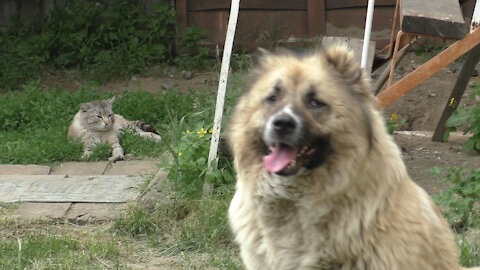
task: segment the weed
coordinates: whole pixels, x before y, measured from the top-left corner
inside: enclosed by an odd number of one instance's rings
[[[114,241],[103,241],[93,238],[87,240],[83,243],[66,233],[61,236],[49,233],[39,232],[34,233],[27,233],[13,237],[0,239],[0,269],[71,269],[76,268],[80,265],[89,265],[89,269],[104,269],[105,263],[101,260],[107,260],[113,268],[117,264],[119,253]]]
[[[457,235],[456,239],[459,247],[460,255],[460,264],[467,267],[476,266],[480,265],[480,230],[471,229],[461,235]]]
[[[96,80],[105,80],[115,75],[127,75],[142,71],[149,65],[171,61],[174,36],[173,25],[175,18],[175,12],[164,2],[157,2],[155,16],[150,15],[142,10],[139,6],[130,1],[120,0],[111,0],[100,3],[93,1],[67,1],[65,7],[56,9],[40,27],[31,27],[30,23],[21,24],[17,23],[15,28],[9,32],[0,34],[0,42],[2,46],[2,52],[0,56],[0,89],[9,89],[16,88],[21,82],[37,77],[42,67],[51,66],[62,69],[79,67],[83,73]]]
[[[391,117],[386,119],[385,121],[387,128],[389,134],[393,134],[394,131],[397,127],[402,125],[406,123],[406,120],[404,119],[399,119],[397,115],[393,113]]]
[[[215,61],[209,57],[210,49],[202,45],[208,32],[195,26],[190,26],[185,28],[185,30],[182,35],[181,42],[181,48],[180,52],[179,57],[174,60],[175,64],[183,68],[188,70],[199,69],[204,69],[211,66]]]
[[[464,145],[463,148],[466,150],[471,150],[480,151],[480,104],[478,104],[470,109],[464,108],[458,108],[453,114],[446,122],[447,131],[444,136],[444,141],[448,141],[450,133],[456,131],[460,126],[466,125],[466,128],[464,130],[464,134],[471,133],[472,135]],[[476,96],[480,96],[480,84],[474,87],[469,99],[475,99]],[[458,105],[453,98],[450,102],[451,106],[457,107]]]
[[[480,169],[470,171],[468,175],[464,165],[458,168],[452,168],[446,169],[450,172],[443,180],[451,185],[445,190],[440,192],[440,196],[434,197],[435,201],[446,208],[445,216],[449,222],[456,231],[464,231],[466,228],[478,226],[480,219],[480,209],[478,204],[480,203]],[[435,168],[430,171],[438,176],[445,169]]]

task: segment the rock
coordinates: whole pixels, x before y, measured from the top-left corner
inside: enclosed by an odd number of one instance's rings
[[[189,80],[193,78],[193,73],[191,71],[185,70],[181,72],[182,76],[185,80]]]
[[[167,91],[172,89],[172,86],[170,84],[166,83],[163,83],[160,85],[163,90],[167,90]]]
[[[472,72],[471,77],[478,77],[479,73],[477,69],[474,69]]]
[[[136,76],[133,75],[131,78],[132,81],[136,81],[137,80]]]
[[[427,96],[432,97],[436,97],[439,96],[435,93],[431,93]]]

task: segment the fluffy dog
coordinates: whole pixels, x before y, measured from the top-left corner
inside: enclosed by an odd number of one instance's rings
[[[237,179],[236,192],[229,208],[229,219],[236,241],[240,246],[242,259],[247,269],[276,270],[320,269],[425,270],[460,270],[453,233],[426,192],[414,183],[408,175],[398,147],[387,133],[383,120],[376,108],[376,100],[370,92],[369,81],[346,47],[337,45],[319,49],[314,53],[301,56],[286,52],[273,53],[263,52],[251,88],[240,100],[235,109],[228,131],[228,139],[234,156]]]

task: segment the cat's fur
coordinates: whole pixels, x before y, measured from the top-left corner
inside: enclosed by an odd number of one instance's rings
[[[116,161],[124,159],[124,150],[120,144],[119,137],[123,130],[132,131],[142,137],[158,141],[162,140],[160,136],[151,124],[139,121],[131,121],[127,120],[120,115],[114,114],[112,107],[115,100],[115,96],[107,100],[95,101],[81,104],[80,109],[75,116],[68,130],[68,136],[81,140],[84,146],[84,152],[82,158],[86,158],[91,155],[93,148],[98,144],[103,143],[107,143],[112,146],[112,155],[108,161]]]

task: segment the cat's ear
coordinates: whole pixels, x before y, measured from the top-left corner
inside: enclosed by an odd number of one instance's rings
[[[80,111],[85,112],[86,112],[90,109],[92,108],[92,104],[90,103],[83,103],[81,104],[80,105]]]
[[[105,101],[108,105],[113,106],[113,104],[115,101],[115,96],[114,96],[109,99],[105,100]]]

